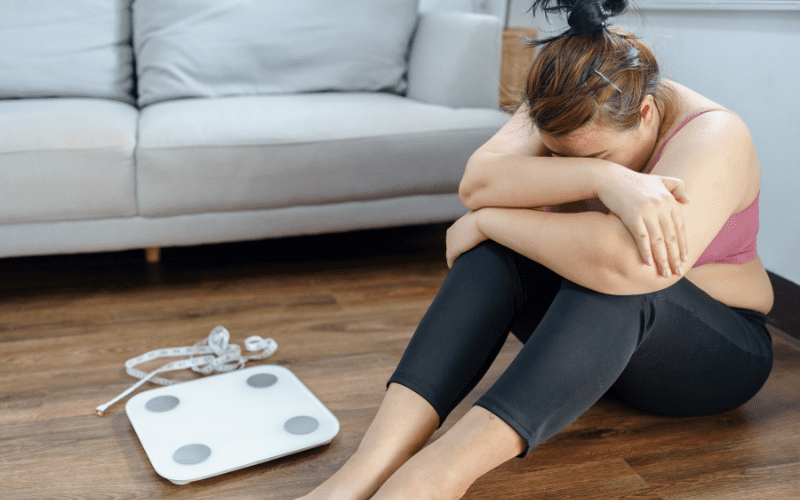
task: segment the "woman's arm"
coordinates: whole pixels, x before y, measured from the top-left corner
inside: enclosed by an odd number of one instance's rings
[[[554,158],[542,143],[538,131],[532,127],[523,106],[501,130],[470,157],[459,187],[459,193],[463,204],[473,210],[485,207],[536,207],[557,205],[582,200],[597,198],[597,184],[615,164],[607,161],[593,158]]]
[[[644,264],[640,256],[636,241],[617,215],[592,212],[565,214],[514,208],[484,208],[475,212],[477,228],[484,236],[536,261],[577,284],[596,291],[612,295],[626,295],[650,293],[669,287],[684,277],[675,274],[659,275],[657,266]],[[684,213],[689,250],[687,259],[683,264],[684,273],[690,270],[739,204],[750,180],[748,164],[758,163],[751,137],[741,120],[728,114],[698,117],[685,127],[687,133],[676,137],[652,173],[665,176],[685,178],[686,190],[692,202],[678,207]]]
[[[592,158],[563,158],[519,156],[505,153],[476,152],[468,163],[464,176],[459,187],[459,193],[462,203],[471,210],[487,207],[529,208],[534,207],[559,205],[577,201],[598,198],[597,189],[599,177],[607,175],[606,171],[611,163],[606,161]]]
[[[478,210],[475,214],[478,230],[485,236],[541,264],[573,282],[590,289],[606,294],[614,280],[616,260],[614,256],[614,238],[620,236],[613,226],[616,217],[597,212],[569,213],[549,213],[526,209],[489,207]]]
[[[687,258],[682,264],[683,269],[688,272],[720,231],[740,231],[735,227],[726,227],[730,216],[744,203],[750,201],[744,198],[752,185],[760,183],[760,168],[752,138],[745,124],[737,115],[727,112],[706,113],[694,119],[673,137],[657,165],[650,174],[683,179],[690,203],[678,205],[684,221],[688,249]],[[608,293],[618,295],[649,293],[669,286],[680,278],[673,275],[666,279],[653,280],[649,271],[641,266],[636,244],[621,221],[616,228],[617,236],[610,238],[620,243],[616,255],[616,268],[618,272],[612,276],[612,283]]]

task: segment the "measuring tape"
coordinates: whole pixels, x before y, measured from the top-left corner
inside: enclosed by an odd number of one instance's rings
[[[208,375],[215,371],[221,372],[228,372],[244,367],[247,361],[267,358],[275,352],[278,346],[276,342],[271,338],[264,339],[256,335],[248,337],[244,342],[247,351],[252,352],[262,350],[261,353],[248,356],[242,356],[240,347],[235,344],[229,345],[230,332],[222,326],[216,326],[207,338],[189,347],[167,348],[151,351],[142,355],[128,360],[125,364],[127,373],[141,380],[107,403],[97,407],[95,413],[99,416],[103,416],[106,409],[126,396],[148,381],[162,385],[171,385],[181,382],[155,376],[159,373],[190,368],[194,371],[204,375]],[[189,359],[170,362],[148,374],[133,367],[139,364],[163,357],[176,357],[189,355]]]

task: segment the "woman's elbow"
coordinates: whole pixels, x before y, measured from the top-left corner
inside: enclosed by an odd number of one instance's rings
[[[458,194],[461,201],[464,206],[472,210],[476,210],[481,207],[477,202],[479,192],[485,187],[485,183],[476,175],[476,166],[475,155],[473,155],[468,162],[463,176],[459,184]]]
[[[481,207],[476,206],[475,199],[475,190],[472,184],[466,182],[462,179],[461,183],[459,185],[459,192],[458,190],[459,197],[463,205],[471,210],[476,210]]]

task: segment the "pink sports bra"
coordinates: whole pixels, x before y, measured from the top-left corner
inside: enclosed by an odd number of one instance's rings
[[[759,228],[759,207],[758,202],[760,195],[760,189],[755,199],[746,209],[731,215],[722,228],[693,266],[693,268],[709,263],[743,264],[752,260],[757,256],[757,235]],[[712,110],[705,110],[692,115],[683,121],[670,135],[657,152],[653,162],[653,168],[659,160],[664,147],[667,143],[679,130],[696,117]]]

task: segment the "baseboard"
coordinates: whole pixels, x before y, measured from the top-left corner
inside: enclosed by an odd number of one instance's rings
[[[773,287],[775,298],[774,305],[767,317],[768,324],[780,330],[800,342],[800,285],[799,285],[768,270],[767,271]]]

